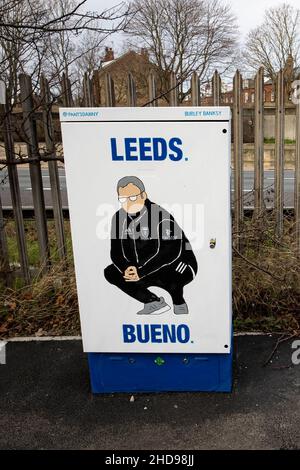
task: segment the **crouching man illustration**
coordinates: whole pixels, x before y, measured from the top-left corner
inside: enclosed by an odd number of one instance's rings
[[[149,288],[155,286],[165,289],[172,297],[174,313],[178,315],[189,313],[187,304],[183,296],[184,286],[191,282],[195,277],[197,272],[197,262],[190,243],[172,215],[163,208],[148,199],[143,182],[135,176],[129,176],[121,179],[117,184],[118,198],[122,208],[113,215],[111,230],[111,258],[113,263],[104,269],[104,273],[106,280],[120,289],[129,296],[144,304],[144,308],[136,313],[140,315],[156,315],[171,310],[165,299],[154,294]]]

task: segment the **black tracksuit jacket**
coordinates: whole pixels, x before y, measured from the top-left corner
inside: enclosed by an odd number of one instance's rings
[[[133,266],[137,267],[140,279],[155,273],[159,275],[162,268],[167,266],[176,269],[179,265],[182,262],[189,266],[195,277],[197,270],[197,262],[189,241],[170,213],[163,208],[147,199],[146,199],[144,207],[139,213],[132,216],[122,209],[115,213],[112,220],[111,237],[111,258],[114,265],[123,273],[129,266]]]

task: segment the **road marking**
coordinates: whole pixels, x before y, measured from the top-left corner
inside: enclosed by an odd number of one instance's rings
[[[284,181],[290,180],[294,180],[296,178],[292,177],[286,177],[285,176]],[[266,180],[275,180],[275,178],[273,177],[267,177]]]
[[[32,188],[25,188],[26,191],[32,191]],[[44,188],[46,187],[42,188],[45,190],[51,190],[51,188],[46,188],[48,187]]]
[[[22,342],[41,341],[64,341],[81,340],[81,336],[52,336],[54,337],[49,336],[46,336],[42,337],[19,337],[9,338],[4,341],[11,342]]]

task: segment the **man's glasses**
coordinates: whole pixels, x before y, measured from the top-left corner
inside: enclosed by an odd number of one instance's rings
[[[124,204],[128,199],[133,202],[137,200],[139,196],[143,193],[143,191],[139,193],[139,194],[127,197],[118,197],[119,202],[122,204]]]

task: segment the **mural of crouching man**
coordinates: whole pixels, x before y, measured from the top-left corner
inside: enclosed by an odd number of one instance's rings
[[[111,256],[112,264],[105,268],[104,274],[107,281],[138,301],[144,304],[142,309],[136,313],[142,315],[154,315],[161,314],[171,309],[163,297],[159,297],[151,291],[150,287],[157,286],[167,291],[172,298],[174,314],[189,314],[188,306],[184,297],[184,287],[194,279],[197,273],[197,262],[189,241],[170,213],[155,203],[149,200],[143,182],[135,176],[126,176],[117,182],[117,193],[121,208],[113,215],[111,230]]]

